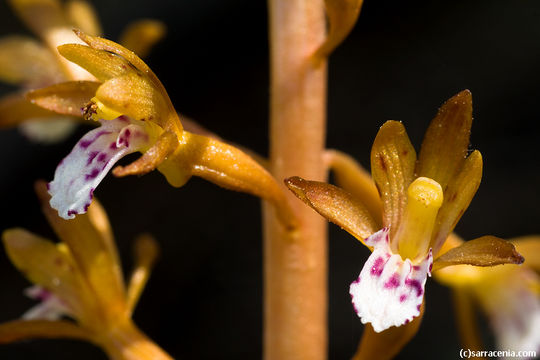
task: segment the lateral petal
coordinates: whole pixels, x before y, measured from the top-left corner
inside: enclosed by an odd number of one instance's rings
[[[404,127],[400,122],[394,121],[387,121],[380,129],[375,139],[371,153],[371,169],[373,178],[378,188],[382,203],[383,209],[383,226],[387,227],[391,225],[391,232],[395,231],[399,226],[407,199],[407,190],[414,177],[414,173],[416,158],[416,153],[407,135]]]
[[[28,339],[47,338],[61,338],[78,339],[88,341],[92,341],[93,337],[90,332],[69,321],[26,320],[14,320],[16,321],[5,322],[0,324],[0,344],[5,344]]]

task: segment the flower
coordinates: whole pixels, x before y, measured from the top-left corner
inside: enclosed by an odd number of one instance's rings
[[[4,246],[11,261],[35,285],[26,291],[27,295],[40,301],[38,305],[26,312],[22,319],[0,324],[0,344],[30,338],[58,338],[62,337],[82,339],[102,347],[111,359],[171,359],[168,355],[144,335],[132,322],[131,315],[149,276],[158,252],[157,243],[148,235],[140,236],[136,242],[136,268],[126,289],[111,229],[105,212],[97,201],[90,206],[87,214],[72,221],[62,220],[48,204],[48,196],[45,182],[37,182],[36,189],[44,212],[51,225],[62,241],[58,243],[51,242],[20,228],[6,230],[3,234]],[[64,315],[76,321],[61,320]]]
[[[479,306],[487,316],[495,334],[498,349],[508,351],[540,351],[540,277],[537,272],[540,268],[540,236],[529,236],[510,240],[525,258],[523,266],[510,265],[488,268],[481,268],[464,265],[449,266],[435,273],[435,279],[453,289],[457,313],[458,327],[461,331],[462,342],[465,347],[476,350],[480,350],[486,348],[481,345],[480,337],[476,332],[477,328],[472,310],[475,306]],[[453,234],[442,251],[461,245],[464,241]]]
[[[58,210],[61,217],[68,219],[85,212],[92,201],[94,190],[114,164],[125,155],[135,152],[144,153],[139,159],[124,167],[118,167],[112,172],[117,176],[122,176],[147,173],[157,168],[173,186],[179,187],[185,184],[192,175],[199,176],[228,189],[250,193],[270,201],[280,209],[279,216],[288,227],[295,226],[284,193],[273,177],[258,163],[244,152],[215,138],[189,132],[184,129],[167,93],[161,82],[147,65],[131,51],[111,41],[75,31],[89,46],[70,44],[60,46],[59,51],[61,55],[83,67],[97,78],[98,82],[86,81],[75,81],[62,83],[34,91],[27,95],[34,103],[51,110],[65,114],[80,114],[82,108],[83,118],[93,122],[99,122],[101,126],[88,132],[75,146],[72,151],[59,165],[49,186],[52,207]]]
[[[96,80],[93,76],[78,66],[66,60],[57,53],[56,46],[68,43],[82,43],[72,31],[73,26],[95,35],[101,34],[101,28],[93,8],[84,0],[71,0],[64,5],[59,0],[39,1],[11,0],[10,3],[15,12],[42,41],[42,43],[30,37],[14,35],[0,39],[0,80],[20,86],[25,91],[69,80]],[[59,115],[28,103],[20,91],[0,98],[0,126],[5,127],[19,126],[20,130],[32,140],[44,142],[52,142],[61,140],[71,133],[77,123],[81,122],[80,114],[73,116]],[[165,29],[163,23],[153,20],[142,20],[129,25],[121,37],[121,42],[130,47],[141,56],[145,56],[153,45],[164,35]]]
[[[431,123],[426,133],[418,159],[402,124],[396,121],[388,121],[381,128],[374,142],[371,155],[372,177],[377,187],[382,205],[382,214],[371,214],[360,200],[340,188],[327,184],[294,177],[285,180],[288,187],[298,197],[325,217],[345,229],[371,249],[372,253],[364,265],[359,277],[350,285],[350,292],[355,310],[363,323],[370,323],[376,332],[409,323],[420,314],[423,301],[425,283],[431,272],[446,266],[463,263],[481,266],[491,266],[504,263],[521,263],[523,259],[510,243],[492,236],[485,236],[468,242],[440,256],[440,249],[471,201],[479,185],[482,171],[482,158],[477,150],[467,156],[472,115],[471,92],[463,91],[446,102]]]

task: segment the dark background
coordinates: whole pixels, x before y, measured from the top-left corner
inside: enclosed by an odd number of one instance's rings
[[[466,239],[491,234],[507,238],[539,232],[538,192],[540,151],[538,147],[540,79],[540,3],[535,0],[512,1],[488,0],[439,2],[367,0],[352,35],[333,54],[329,65],[328,146],[346,151],[368,167],[370,147],[380,125],[387,119],[402,120],[417,150],[425,129],[441,103],[466,87],[473,92],[475,122],[472,129],[471,148],[480,150],[484,158],[483,184],[456,230]],[[180,189],[171,188],[158,172],[144,176],[118,179],[108,175],[96,192],[110,215],[126,273],[131,269],[131,243],[136,234],[147,231],[158,237],[163,253],[133,318],[140,327],[176,359],[256,359],[261,357],[262,307],[262,273],[261,226],[258,200],[246,195],[229,192],[196,178]],[[167,37],[146,60],[165,85],[177,109],[228,140],[244,145],[262,154],[267,154],[268,70],[267,18],[265,1],[242,0],[112,1],[94,1],[108,38],[117,39],[123,26],[134,19],[150,17],[164,21],[169,28]],[[0,229],[19,226],[55,239],[41,214],[31,186],[36,178],[51,180],[56,165],[87,130],[83,128],[61,145],[47,146],[32,144],[15,130],[0,132]],[[329,359],[348,359],[356,348],[362,327],[350,304],[349,283],[356,278],[369,252],[343,230],[331,225],[329,249]],[[459,348],[448,290],[429,279],[427,286],[427,308],[421,330],[398,358],[457,359]],[[76,341],[39,340],[0,347],[0,359],[97,359],[105,357],[98,348]],[[28,284],[0,251],[0,321],[14,319],[35,303],[21,294]],[[0,4],[0,36],[27,32],[3,0]],[[493,349],[493,337],[486,327],[487,349]],[[0,94],[14,89],[0,85]]]

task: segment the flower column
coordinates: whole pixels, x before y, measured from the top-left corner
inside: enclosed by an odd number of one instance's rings
[[[326,61],[315,65],[309,58],[325,40],[325,18],[323,0],[269,0],[270,48],[271,63],[270,148],[271,173],[279,180],[298,174],[323,181],[326,175],[322,159],[325,134],[326,102]],[[327,324],[326,320],[327,306],[326,284],[327,262],[326,221],[289,194],[291,204],[299,226],[295,231],[286,230],[278,221],[272,210],[266,205],[264,211],[265,296],[264,355],[265,360],[282,360],[325,359],[327,350]]]

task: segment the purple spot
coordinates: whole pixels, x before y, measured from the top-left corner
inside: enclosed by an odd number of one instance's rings
[[[68,210],[67,214],[68,216],[77,215],[78,213],[77,211],[72,209],[73,210]]]
[[[97,161],[102,162],[106,160],[107,154],[105,153],[100,153],[97,158]]]
[[[94,151],[89,153],[89,157],[87,162],[87,166],[91,164],[91,163],[94,159],[99,153],[98,151]]]
[[[361,280],[361,279],[360,275],[357,279],[352,282],[352,284],[359,284]]]
[[[83,140],[79,143],[80,147],[82,147],[84,149],[88,148],[94,141],[95,140]]]
[[[407,295],[403,294],[402,294],[399,299],[399,300],[402,304],[407,298]]]
[[[414,265],[413,268],[413,270],[417,271],[420,270],[420,266],[416,265]]]
[[[396,273],[394,273],[390,279],[384,284],[384,287],[387,289],[391,289],[399,287],[400,284],[399,279],[399,275]]]
[[[116,142],[114,142],[110,144],[109,148],[113,150],[117,149],[117,147]]]
[[[46,186],[47,186],[47,190],[50,191],[50,183],[47,183]]]
[[[87,211],[91,203],[86,203],[88,204],[85,204],[84,208],[84,212],[88,212]]]
[[[433,265],[433,263],[431,263],[429,267],[429,272],[431,273]]]
[[[95,189],[93,188],[91,188],[90,191],[89,195],[89,199],[92,200],[93,198],[93,194]]]
[[[423,290],[421,285],[419,281],[415,279],[406,279],[405,282],[406,285],[410,287],[415,289],[416,291],[417,296],[419,297],[423,295]]]
[[[407,324],[411,321],[408,319],[406,319],[404,323],[405,324]]]
[[[129,129],[126,129],[124,133],[125,133],[125,136],[129,137],[131,133]]]
[[[417,305],[417,309],[420,313],[421,308],[421,304],[419,305]]]
[[[382,273],[384,266],[384,260],[382,257],[378,257],[375,261],[371,269],[370,274],[376,276],[380,276]]]
[[[99,169],[95,168],[94,168],[90,174],[86,174],[85,176],[85,180],[87,180],[87,181],[95,178],[99,175],[100,171]]]

